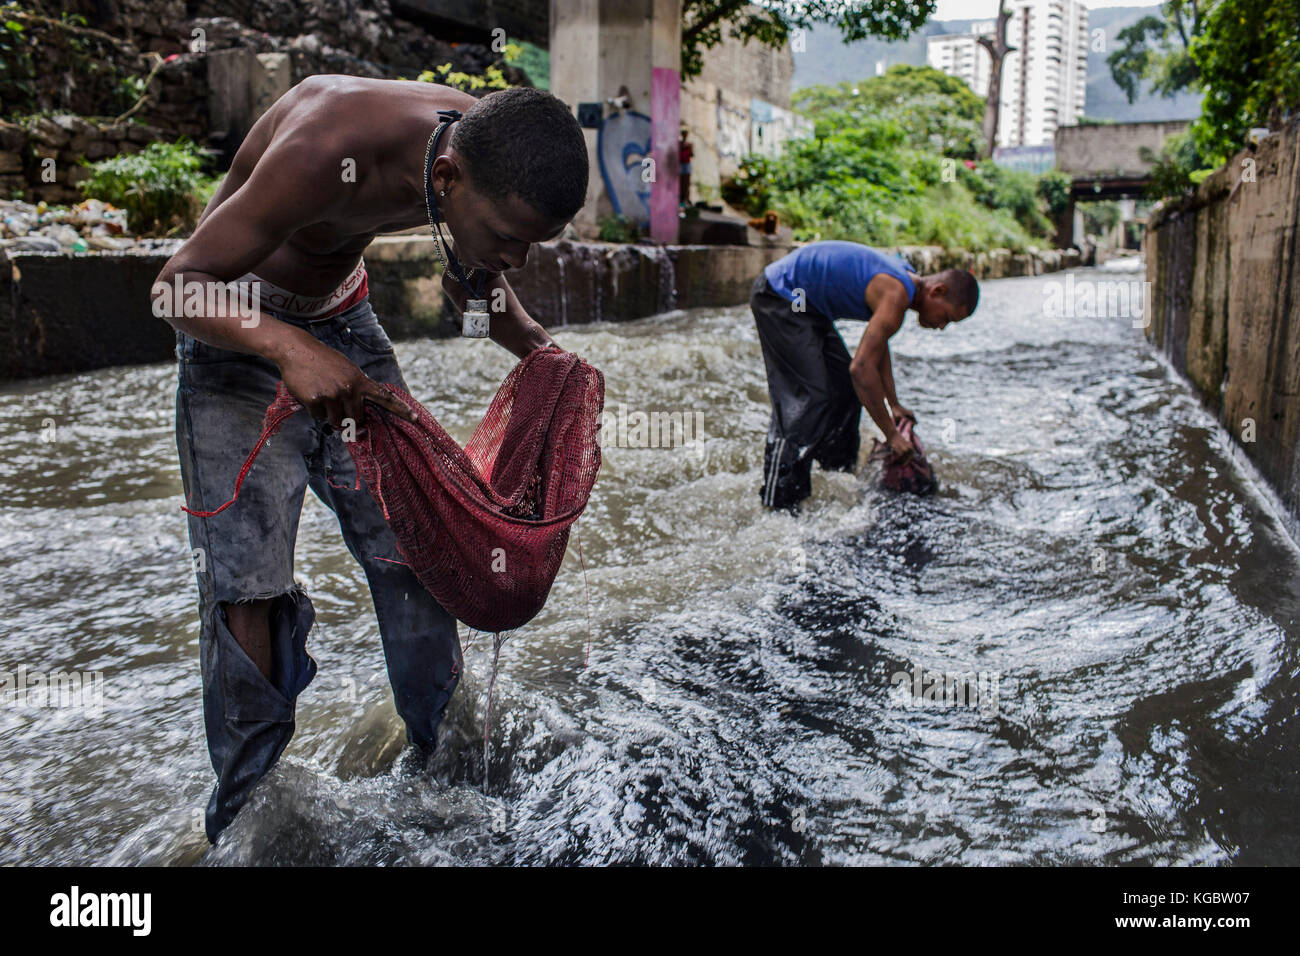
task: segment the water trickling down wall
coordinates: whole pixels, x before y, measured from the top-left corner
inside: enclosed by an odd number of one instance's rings
[[[1300,205],[1300,120],[1297,116],[1287,127],[1240,154],[1205,180],[1192,198],[1166,207],[1153,216],[1144,243],[1149,281],[1153,282],[1153,317],[1146,334],[1190,381],[1278,493],[1293,520],[1300,524],[1300,258],[1297,253]]]

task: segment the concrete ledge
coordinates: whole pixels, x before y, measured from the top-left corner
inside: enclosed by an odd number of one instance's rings
[[[0,381],[170,359],[176,342],[172,326],[152,314],[149,293],[155,278],[179,243],[156,243],[153,248],[113,253],[17,253],[0,257]],[[550,327],[602,320],[625,321],[681,307],[730,305],[746,301],[753,278],[763,266],[788,250],[779,248],[706,246],[665,247],[561,241],[535,247],[526,267],[510,274],[511,285],[540,323]],[[456,321],[445,319],[440,267],[431,236],[379,237],[365,252],[370,291],[376,311],[393,340],[457,335]]]
[[[149,295],[154,279],[180,242],[159,243],[147,248],[113,253],[16,253],[0,259],[0,380],[166,360],[174,355],[173,327],[152,314]],[[548,328],[599,321],[627,321],[676,309],[730,306],[746,302],[754,279],[765,265],[790,251],[782,245],[622,245],[563,240],[534,247],[526,266],[509,274],[511,285],[534,317]],[[440,265],[430,235],[401,235],[377,238],[364,252],[374,308],[393,340],[457,335],[457,321],[445,318]],[[922,273],[954,266],[973,269],[981,277],[1036,274],[1080,264],[1076,250],[1015,254],[1003,249],[977,255],[932,247],[903,248]]]
[[[0,381],[110,366],[163,361],[174,355],[175,333],[167,323],[151,314],[149,290],[169,254],[157,252],[133,253],[21,253],[8,260],[0,254]]]

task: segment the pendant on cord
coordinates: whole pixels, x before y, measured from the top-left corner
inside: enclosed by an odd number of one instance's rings
[[[462,317],[462,337],[486,338],[489,333],[489,314],[487,308],[487,300],[482,298],[468,298]]]

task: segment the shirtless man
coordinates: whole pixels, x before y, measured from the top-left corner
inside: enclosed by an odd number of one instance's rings
[[[916,276],[901,259],[851,241],[812,242],[765,267],[751,289],[751,303],[764,358],[773,409],[766,443],[762,500],[768,508],[794,510],[810,494],[812,461],[829,470],[853,470],[858,459],[860,414],[864,406],[894,452],[909,457],[913,446],[895,425],[895,417],[915,418],[897,399],[888,340],[899,330],[907,310],[916,310],[920,327],[939,330],[970,315],[976,308],[980,289],[972,273],[952,268],[931,276]],[[833,322],[840,318],[866,319],[868,323],[852,359]]]
[[[208,748],[218,780],[206,810],[206,835],[214,843],[282,752],[294,732],[295,701],[317,670],[305,647],[315,610],[293,575],[294,544],[305,490],[308,485],[337,515],[345,543],[368,577],[396,705],[416,754],[429,754],[462,665],[456,623],[401,562],[392,532],[357,475],[340,433],[364,424],[368,404],[415,418],[380,382],[406,387],[391,345],[369,305],[362,252],[375,236],[426,224],[426,153],[435,130],[449,121],[431,154],[430,209],[452,239],[451,269],[498,309],[490,314],[490,338],[520,357],[553,341],[515,298],[502,272],[523,266],[532,244],[556,237],[580,209],[586,194],[589,161],[582,131],[564,103],[540,89],[509,89],[477,99],[451,88],[417,82],[316,75],[294,87],[255,124],[188,242],[165,265],[154,288],[154,310],[177,330],[177,441],[187,508],[211,511],[230,497],[242,462],[260,435],[263,415],[280,380],[307,411],[290,417],[258,458],[233,506],[209,518],[188,518],[200,599],[200,651]],[[191,315],[171,301],[169,290],[233,283],[259,291],[253,316],[227,302]],[[463,311],[468,291],[446,269],[442,287]]]

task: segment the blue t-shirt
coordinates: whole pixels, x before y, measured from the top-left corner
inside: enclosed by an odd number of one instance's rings
[[[806,307],[831,319],[849,318],[867,320],[871,317],[865,299],[866,286],[875,276],[882,273],[895,277],[903,283],[910,301],[916,292],[905,262],[896,257],[858,243],[834,240],[811,243],[768,265],[765,274],[773,290],[790,301],[795,301],[797,289],[802,289]]]

